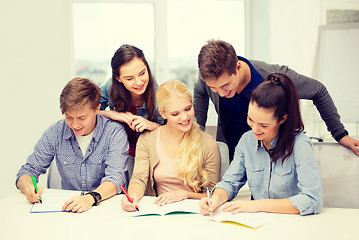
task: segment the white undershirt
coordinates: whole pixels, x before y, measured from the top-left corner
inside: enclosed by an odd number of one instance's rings
[[[94,129],[91,133],[85,136],[79,136],[75,135],[75,136],[77,140],[83,155],[83,157],[85,156],[86,152],[86,151],[91,141],[94,134]]]

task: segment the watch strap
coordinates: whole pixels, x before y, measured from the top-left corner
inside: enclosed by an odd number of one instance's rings
[[[101,196],[98,192],[92,191],[85,194],[86,195],[91,195],[94,199],[95,203],[94,201],[93,206],[96,206],[101,202],[102,198]]]

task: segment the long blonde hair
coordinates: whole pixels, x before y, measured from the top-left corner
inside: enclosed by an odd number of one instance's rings
[[[200,129],[198,124],[194,121],[190,130],[184,134],[184,137],[180,147],[181,156],[182,160],[179,166],[178,171],[178,176],[184,183],[188,187],[192,189],[196,192],[201,192],[209,183],[208,174],[203,168],[202,133]],[[157,91],[156,96],[158,107],[160,111],[165,111],[165,107],[171,99],[175,96],[188,96],[188,97],[192,103],[193,99],[192,95],[188,89],[185,84],[177,80],[170,80],[160,85]]]

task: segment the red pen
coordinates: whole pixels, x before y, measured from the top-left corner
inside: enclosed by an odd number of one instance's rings
[[[132,203],[133,203],[133,200],[129,195],[125,188],[121,185],[120,187],[122,191],[126,196],[128,200]],[[138,212],[139,210],[137,206],[136,205],[135,207]]]

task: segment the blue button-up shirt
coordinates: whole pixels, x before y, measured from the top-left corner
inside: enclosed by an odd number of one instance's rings
[[[127,185],[126,175],[127,173],[128,148],[127,135],[123,126],[97,114],[97,121],[93,137],[84,156],[73,132],[66,123],[65,120],[61,120],[51,126],[45,131],[40,139],[35,146],[34,151],[27,159],[27,163],[23,165],[17,174],[16,182],[23,175],[35,176],[37,181],[40,174],[44,174],[55,157],[56,163],[60,174],[62,178],[62,188],[68,190],[74,190],[91,191],[97,188],[101,184],[106,181],[112,182],[116,186],[119,193],[121,192],[120,185]]]
[[[234,159],[223,177],[223,180],[215,186],[223,189],[229,194],[229,200],[232,200],[237,194],[240,189],[247,181],[252,195],[253,199],[278,199],[289,198],[294,207],[298,209],[301,215],[312,214],[316,214],[320,212],[323,205],[322,188],[319,171],[317,165],[311,140],[305,134],[301,133],[296,135],[293,151],[289,158],[288,157],[282,165],[282,157],[275,162],[271,162],[269,154],[261,143],[255,137],[251,130],[243,135],[238,144],[235,150]],[[270,144],[274,148],[277,141],[277,136]]]

